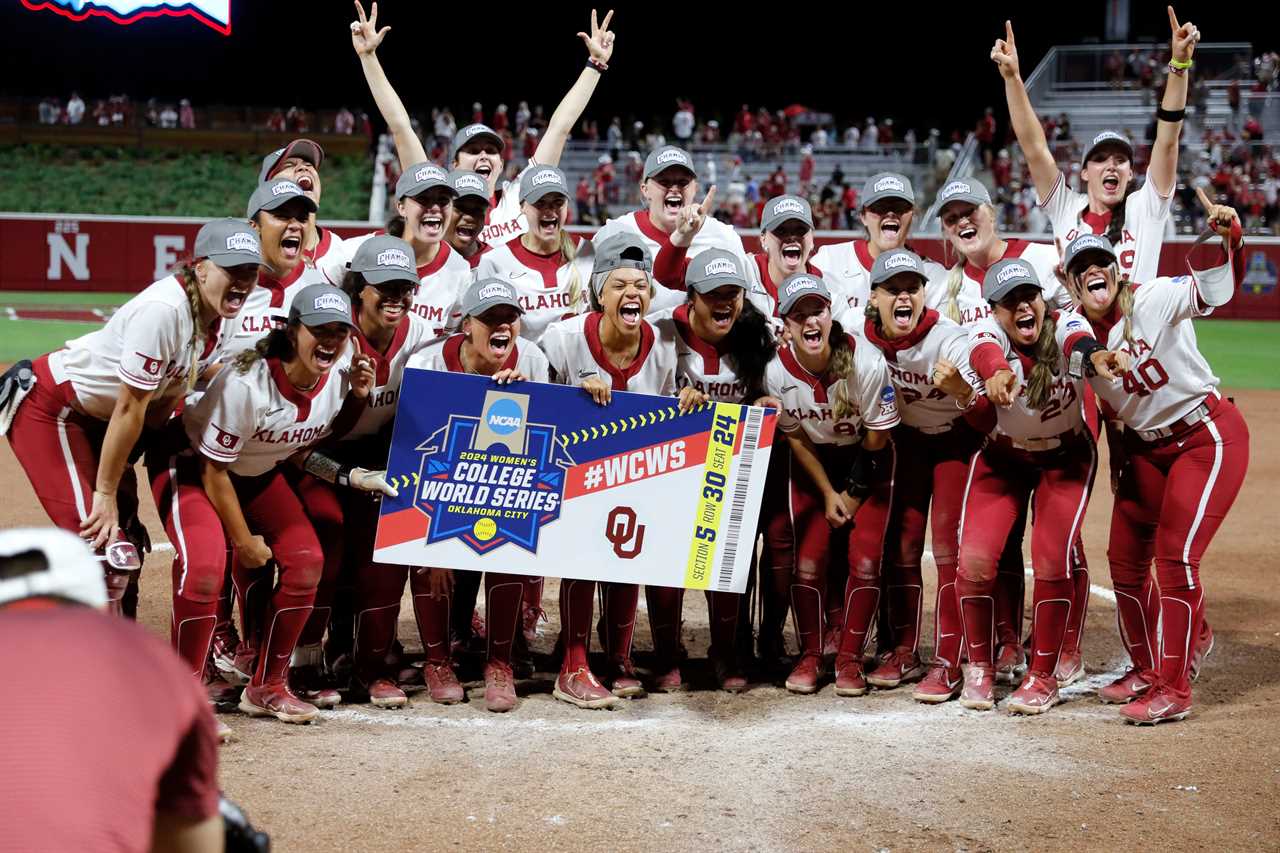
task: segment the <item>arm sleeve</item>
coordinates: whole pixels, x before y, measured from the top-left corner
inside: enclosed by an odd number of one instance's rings
[[[958,334],[951,337],[942,349],[942,355],[953,364],[971,387],[978,393],[984,391],[983,382],[971,364],[968,339],[965,334]]]
[[[688,256],[688,248],[675,246],[668,244],[659,251],[654,263],[653,276],[663,286],[673,290],[684,290],[684,279],[690,262]]]
[[[1004,338],[993,324],[985,320],[976,325],[970,332],[967,361],[980,380],[990,379],[997,371],[1011,369],[1005,353]]]
[[[181,355],[184,342],[179,340],[178,316],[174,307],[160,302],[148,302],[139,306],[128,319],[123,330],[120,357],[116,375],[123,382],[139,390],[150,391],[157,389],[165,376],[169,363]]]
[[[255,409],[250,391],[243,377],[233,368],[221,372],[197,406],[196,416],[205,415],[203,429],[198,439],[200,453],[213,461],[230,463],[238,459],[247,438],[253,435],[257,425]]]

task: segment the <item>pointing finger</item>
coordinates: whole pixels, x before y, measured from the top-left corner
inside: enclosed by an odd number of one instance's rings
[[[708,213],[713,207],[716,191],[716,186],[712,185],[709,189],[703,201],[699,207],[699,211],[704,215]]]
[[[1012,28],[1011,21],[1007,19],[1005,23],[1006,29],[1006,41],[1011,48],[1014,43],[1014,36]],[[1172,14],[1172,9],[1170,6],[1170,11]]]
[[[1216,205],[1212,202],[1204,191],[1202,187],[1196,185],[1195,189],[1198,198],[1207,213],[1212,213]]]
[[[376,29],[377,15],[378,13],[377,2],[373,2],[371,5],[370,16],[369,20],[371,27]]]
[[[1172,5],[1168,5],[1167,10],[1169,19],[1172,30],[1176,32],[1180,29],[1180,25],[1176,17],[1176,14]]]

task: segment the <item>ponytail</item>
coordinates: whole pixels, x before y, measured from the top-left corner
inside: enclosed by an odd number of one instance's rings
[[[838,420],[855,413],[856,409],[848,390],[849,383],[854,380],[854,352],[848,341],[844,329],[838,321],[832,321],[829,338],[831,353],[827,373],[839,380],[836,384],[836,399],[833,408],[833,417]]]
[[[1040,410],[1046,405],[1051,394],[1054,380],[1060,369],[1061,353],[1056,338],[1056,322],[1052,315],[1046,312],[1039,337],[1034,346],[1034,365],[1027,380],[1026,401],[1029,408]]]
[[[568,264],[570,269],[567,295],[570,309],[573,314],[581,313],[586,302],[581,273],[576,263],[577,249],[570,234],[562,228],[560,237],[562,264]]]
[[[189,343],[191,353],[186,382],[186,393],[192,392],[197,380],[197,371],[199,358],[203,349],[205,336],[200,319],[201,298],[195,268],[196,261],[189,261],[181,265],[174,274],[183,285],[187,294],[192,323],[192,331]]]
[[[946,284],[947,289],[944,309],[941,313],[949,319],[957,323],[961,323],[961,313],[959,305],[959,295],[963,285],[963,271],[966,261],[962,255],[960,260],[949,269]]]
[[[763,395],[765,369],[776,353],[775,337],[769,322],[761,312],[744,295],[742,309],[724,340],[724,347],[734,360],[735,372],[746,393],[744,403],[750,403]]]
[[[1116,302],[1117,307],[1123,317],[1123,338],[1132,348],[1136,342],[1133,334],[1132,323],[1132,318],[1135,296],[1132,283],[1128,277],[1124,277],[1119,280]]]
[[[288,331],[296,328],[301,321],[291,320],[286,328],[273,328],[267,336],[257,342],[254,348],[245,350],[236,355],[233,363],[236,370],[242,374],[247,373],[254,363],[263,359],[273,358],[283,361],[290,361],[296,354],[296,349]]]

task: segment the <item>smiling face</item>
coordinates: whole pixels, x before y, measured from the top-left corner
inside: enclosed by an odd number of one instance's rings
[[[446,223],[452,214],[453,193],[445,187],[433,187],[416,196],[403,198],[397,203],[398,210],[405,219],[405,239],[416,246],[437,244],[443,240]]]
[[[602,287],[599,299],[601,309],[606,318],[620,331],[626,334],[637,333],[649,308],[652,290],[650,279],[644,271],[633,269],[619,269],[610,272]]]
[[[1133,178],[1132,164],[1127,153],[1122,147],[1104,145],[1097,150],[1085,164],[1081,176],[1086,185],[1089,198],[1110,207],[1122,201],[1127,187]]]
[[[691,323],[699,337],[710,343],[718,343],[729,333],[743,310],[743,288],[733,285],[723,285],[705,294],[693,292],[690,310]]]
[[[1087,316],[1092,319],[1100,318],[1109,312],[1119,290],[1119,285],[1116,265],[1102,258],[1096,258],[1086,263],[1072,264],[1076,271],[1070,277],[1072,287]]]
[[[258,230],[264,262],[278,275],[282,277],[303,261],[302,241],[310,213],[309,207],[301,199],[295,198],[273,210],[260,210],[253,220],[254,227]]]
[[[906,336],[915,329],[924,311],[925,301],[924,281],[914,272],[903,272],[895,275],[875,287],[871,294],[871,302],[879,312],[881,328],[886,337],[891,339]]]
[[[454,157],[453,166],[458,169],[473,171],[481,175],[488,184],[490,195],[493,195],[497,181],[501,176],[504,164],[499,147],[490,139],[479,139],[468,143],[459,148]]]
[[[462,329],[481,373],[491,375],[501,369],[509,357],[520,333],[520,311],[508,305],[498,305],[477,316],[464,318]]]
[[[312,327],[298,325],[294,336],[295,358],[309,375],[319,377],[330,370],[341,353],[349,335],[351,327],[345,323],[334,322]]]
[[[1013,343],[1022,347],[1030,347],[1038,340],[1046,311],[1040,288],[1026,283],[1014,289],[994,306],[993,313],[996,319]]]
[[[697,181],[689,170],[681,166],[672,166],[665,169],[641,183],[641,194],[647,203],[651,222],[662,231],[669,234],[675,229],[680,209],[692,203],[697,191]]]
[[[990,249],[992,243],[997,239],[994,211],[989,205],[978,205],[965,201],[955,201],[945,205],[939,215],[945,236],[949,239],[953,247],[965,258],[980,257]]]
[[[803,271],[813,251],[814,241],[812,228],[797,220],[788,220],[769,232],[765,232],[762,237],[762,242],[770,263],[785,272],[784,277]]]
[[[465,196],[455,200],[453,204],[453,213],[445,238],[453,248],[465,254],[476,241],[484,225],[489,206],[485,201],[473,196]]]
[[[800,352],[819,359],[829,349],[828,340],[832,323],[830,303],[818,296],[806,296],[798,301],[784,319],[794,347]]]
[[[287,179],[297,184],[312,201],[319,205],[321,198],[322,187],[318,170],[312,163],[300,157],[292,156],[278,163],[272,175],[272,180]]]
[[[868,207],[864,208],[861,214],[861,221],[867,229],[869,242],[879,253],[904,246],[908,237],[914,214],[914,206],[904,199],[890,198],[880,200]]]
[[[522,203],[522,211],[526,217],[530,227],[530,232],[539,243],[550,245],[559,243],[562,229],[568,215],[568,198],[557,191],[543,196],[533,203],[528,202]]]
[[[373,329],[383,329],[394,328],[400,324],[411,307],[414,292],[419,282],[405,280],[374,284],[366,283],[359,293],[360,321],[363,328],[367,322]]]
[[[210,317],[215,316],[228,319],[237,315],[258,278],[259,268],[258,264],[246,264],[223,268],[206,257],[196,263],[196,279],[201,298]]]

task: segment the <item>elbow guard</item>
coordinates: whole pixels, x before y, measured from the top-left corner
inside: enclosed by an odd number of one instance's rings
[[[859,447],[845,483],[844,490],[850,497],[864,501],[870,494],[881,473],[889,464],[890,445],[886,445],[878,450],[869,450],[864,447]]]

